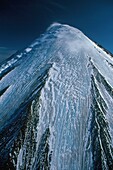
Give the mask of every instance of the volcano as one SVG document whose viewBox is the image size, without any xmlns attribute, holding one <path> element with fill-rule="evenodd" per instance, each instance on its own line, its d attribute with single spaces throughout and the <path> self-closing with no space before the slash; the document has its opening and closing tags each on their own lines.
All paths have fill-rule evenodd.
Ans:
<svg viewBox="0 0 113 170">
<path fill-rule="evenodd" d="M 102 170 L 113 170 L 113 76 L 113 56 L 108 53 L 102 48 L 92 41 L 79 30 L 70 26 L 57 23 L 54 23 L 48 28 L 46 32 L 25 49 L 16 53 L 3 63 L 0 68 L 0 150 L 0 169 L 35 170 Z"/>
</svg>

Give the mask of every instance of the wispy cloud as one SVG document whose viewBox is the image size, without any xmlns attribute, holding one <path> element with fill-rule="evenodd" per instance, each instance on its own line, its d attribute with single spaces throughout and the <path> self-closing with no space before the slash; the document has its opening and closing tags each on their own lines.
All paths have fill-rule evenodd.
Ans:
<svg viewBox="0 0 113 170">
<path fill-rule="evenodd" d="M 62 10 L 62 11 L 66 11 L 66 7 L 60 3 L 53 1 L 49 1 L 46 3 L 41 5 L 45 8 L 45 9 L 51 13 L 55 14 L 54 13 L 54 8 L 52 7 L 55 7 L 55 9 Z"/>
<path fill-rule="evenodd" d="M 1 50 L 9 49 L 7 47 L 0 47 L 0 51 Z"/>
<path fill-rule="evenodd" d="M 15 49 L 11 49 L 6 47 L 0 47 L 0 63 L 12 55 L 12 54 L 16 52 L 16 50 Z"/>
<path fill-rule="evenodd" d="M 54 12 L 50 7 L 46 6 L 44 6 L 45 10 L 49 11 L 50 13 L 54 14 Z"/>
<path fill-rule="evenodd" d="M 60 9 L 65 10 L 66 9 L 65 6 L 60 3 L 54 1 L 50 1 L 50 4 Z"/>
</svg>

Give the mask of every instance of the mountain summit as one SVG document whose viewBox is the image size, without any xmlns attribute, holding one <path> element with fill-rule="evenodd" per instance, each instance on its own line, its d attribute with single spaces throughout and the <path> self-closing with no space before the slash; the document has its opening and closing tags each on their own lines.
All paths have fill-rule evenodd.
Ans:
<svg viewBox="0 0 113 170">
<path fill-rule="evenodd" d="M 1 65 L 0 72 L 1 81 L 0 82 L 0 135 L 0 164 L 1 168 L 7 168 L 21 170 L 27 169 L 36 170 L 48 169 L 55 170 L 109 170 L 113 169 L 113 77 L 113 58 L 88 38 L 78 29 L 65 25 L 56 23 L 51 25 L 45 33 L 24 50 L 17 53 L 4 63 Z"/>
</svg>

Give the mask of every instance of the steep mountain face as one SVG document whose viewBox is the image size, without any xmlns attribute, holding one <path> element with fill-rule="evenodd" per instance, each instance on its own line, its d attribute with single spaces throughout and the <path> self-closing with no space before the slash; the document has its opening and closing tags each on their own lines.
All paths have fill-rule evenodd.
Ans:
<svg viewBox="0 0 113 170">
<path fill-rule="evenodd" d="M 35 41 L 26 49 L 21 52 L 16 54 L 2 65 L 0 69 L 0 96 L 0 163 L 1 168 L 23 170 L 25 169 L 38 170 L 92 170 L 113 170 L 113 77 L 113 58 L 89 39 L 80 31 L 67 25 L 53 24 L 47 31 L 47 32 Z"/>
</svg>

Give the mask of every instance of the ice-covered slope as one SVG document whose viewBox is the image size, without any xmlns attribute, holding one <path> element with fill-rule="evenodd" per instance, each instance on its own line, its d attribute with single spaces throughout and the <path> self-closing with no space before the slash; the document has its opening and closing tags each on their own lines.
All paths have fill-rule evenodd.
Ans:
<svg viewBox="0 0 113 170">
<path fill-rule="evenodd" d="M 0 163 L 2 168 L 5 167 L 10 168 L 14 167 L 19 170 L 28 169 L 34 170 L 38 169 L 65 170 L 98 170 L 102 169 L 109 170 L 113 169 L 113 76 L 113 61 L 112 57 L 90 40 L 80 31 L 67 25 L 53 24 L 46 32 L 45 34 L 31 44 L 28 48 L 12 57 L 12 58 L 1 66 L 0 71 L 1 76 L 0 87 L 0 136 Z"/>
</svg>

